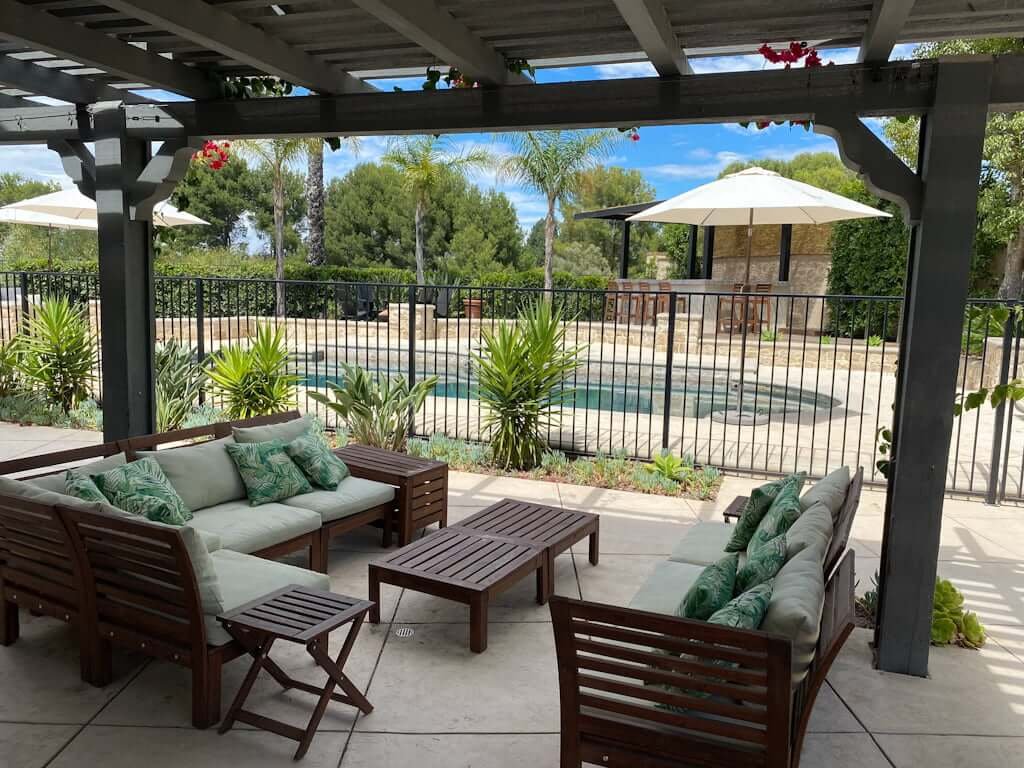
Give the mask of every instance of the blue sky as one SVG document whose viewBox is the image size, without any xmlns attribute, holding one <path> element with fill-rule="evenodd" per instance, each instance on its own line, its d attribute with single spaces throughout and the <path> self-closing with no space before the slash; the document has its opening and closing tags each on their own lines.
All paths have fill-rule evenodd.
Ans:
<svg viewBox="0 0 1024 768">
<path fill-rule="evenodd" d="M 764 130 L 745 129 L 736 124 L 643 127 L 639 142 L 623 141 L 615 147 L 606 163 L 639 170 L 662 198 L 672 196 L 714 179 L 727 164 L 735 160 L 755 160 L 761 158 L 788 159 L 802 152 L 837 150 L 834 141 L 796 127 L 774 126 Z M 0 146 L 0 166 L 6 171 L 18 171 L 30 177 L 56 180 L 66 186 L 70 181 L 62 172 L 56 154 L 40 146 Z M 655 75 L 648 63 L 623 63 L 599 66 L 539 70 L 536 77 L 540 83 L 573 80 L 591 80 Z M 488 173 L 479 173 L 473 180 L 481 187 L 498 189 L 508 195 L 517 209 L 521 225 L 527 230 L 544 212 L 545 204 L 539 195 Z M 377 160 L 387 147 L 388 137 L 369 137 L 361 140 L 358 155 L 344 148 L 325 157 L 325 173 L 328 179 L 343 175 L 358 163 Z M 760 55 L 696 58 L 692 63 L 697 73 L 755 70 L 768 67 Z M 498 155 L 508 150 L 500 134 L 463 134 L 450 138 L 453 152 L 481 145 Z M 822 60 L 841 64 L 856 61 L 856 48 L 823 50 Z M 396 85 L 408 89 L 419 89 L 422 78 L 370 82 L 388 90 Z M 892 58 L 909 57 L 912 46 L 897 46 Z M 879 128 L 876 120 L 868 123 L 876 132 Z"/>
</svg>

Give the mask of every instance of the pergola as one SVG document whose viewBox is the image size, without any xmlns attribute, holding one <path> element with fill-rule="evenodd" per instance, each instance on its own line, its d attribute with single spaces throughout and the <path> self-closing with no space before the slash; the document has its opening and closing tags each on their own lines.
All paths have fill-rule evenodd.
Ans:
<svg viewBox="0 0 1024 768">
<path fill-rule="evenodd" d="M 207 138 L 435 133 L 725 122 L 764 119 L 813 120 L 814 130 L 836 139 L 843 159 L 877 194 L 900 204 L 912 229 L 894 419 L 895 443 L 883 541 L 878 662 L 882 669 L 925 676 L 954 392 L 987 112 L 1020 110 L 1024 102 L 1024 56 L 980 57 L 934 61 L 887 61 L 895 43 L 1024 33 L 1024 0 L 520 0 L 300 0 L 277 4 L 256 0 L 0 0 L 0 140 L 3 144 L 45 143 L 60 155 L 67 173 L 98 205 L 106 438 L 149 432 L 154 426 L 152 252 L 151 211 L 183 175 L 193 151 Z M 703 56 L 753 52 L 764 41 L 805 40 L 820 47 L 859 46 L 859 63 L 819 68 L 694 75 L 690 61 Z M 512 62 L 523 59 L 538 67 L 650 61 L 658 77 L 533 85 Z M 421 73 L 427 65 L 455 66 L 483 87 L 439 92 L 376 92 L 365 79 Z M 860 119 L 886 115 L 922 115 L 920 167 L 908 169 Z M 224 100 L 221 96 L 224 76 L 276 76 L 317 93 L 285 99 Z M 176 103 L 155 102 L 130 93 L 130 89 L 157 87 L 194 100 Z M 68 104 L 44 107 L 24 96 L 48 96 Z"/>
</svg>

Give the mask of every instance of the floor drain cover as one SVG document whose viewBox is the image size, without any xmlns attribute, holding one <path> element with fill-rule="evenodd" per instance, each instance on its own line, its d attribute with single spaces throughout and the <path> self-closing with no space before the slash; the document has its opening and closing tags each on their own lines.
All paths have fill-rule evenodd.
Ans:
<svg viewBox="0 0 1024 768">
<path fill-rule="evenodd" d="M 412 628 L 404 627 L 396 630 L 396 636 L 400 638 L 408 638 L 414 635 L 414 631 Z"/>
</svg>

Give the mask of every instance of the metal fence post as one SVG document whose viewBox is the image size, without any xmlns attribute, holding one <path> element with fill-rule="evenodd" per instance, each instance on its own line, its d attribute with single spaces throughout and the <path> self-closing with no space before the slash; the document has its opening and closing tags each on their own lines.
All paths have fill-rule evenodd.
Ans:
<svg viewBox="0 0 1024 768">
<path fill-rule="evenodd" d="M 195 298 L 196 346 L 196 355 L 198 363 L 201 367 L 205 359 L 205 305 L 204 284 L 201 278 L 194 278 Z M 200 404 L 205 404 L 205 387 L 200 385 L 198 399 Z"/>
<path fill-rule="evenodd" d="M 996 409 L 990 465 L 989 480 L 986 495 L 986 504 L 994 505 L 999 503 L 1000 499 L 998 494 L 1001 456 L 1007 403 L 1005 398 Z M 999 385 L 1004 386 L 1008 384 L 1015 322 L 1015 315 L 1012 308 L 1005 323 L 1002 347 L 1002 354 L 1000 366 Z"/>
<path fill-rule="evenodd" d="M 678 295 L 672 292 L 669 297 L 668 325 L 666 345 L 663 415 L 662 428 L 662 451 L 667 450 L 669 446 L 669 431 L 670 427 L 673 380 L 674 343 Z"/>
<path fill-rule="evenodd" d="M 28 333 L 30 317 L 30 307 L 28 295 L 28 274 L 22 271 L 19 275 L 19 282 L 20 300 L 22 320 L 21 324 L 24 333 Z"/>
<path fill-rule="evenodd" d="M 410 389 L 416 385 L 416 364 L 415 360 L 416 342 L 416 310 L 417 286 L 411 285 L 408 289 L 408 309 L 409 313 L 408 324 L 407 352 L 408 358 L 408 384 Z M 415 434 L 415 413 L 410 405 L 409 432 L 410 437 Z"/>
</svg>

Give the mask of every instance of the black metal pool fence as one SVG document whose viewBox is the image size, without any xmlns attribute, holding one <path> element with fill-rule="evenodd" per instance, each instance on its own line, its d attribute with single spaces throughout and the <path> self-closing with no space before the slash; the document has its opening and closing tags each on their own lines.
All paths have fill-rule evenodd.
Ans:
<svg viewBox="0 0 1024 768">
<path fill-rule="evenodd" d="M 283 281 L 284 315 L 276 318 L 276 284 L 274 280 L 203 277 L 156 277 L 154 296 L 157 341 L 177 339 L 205 359 L 227 345 L 245 343 L 260 322 L 276 322 L 285 329 L 293 372 L 300 376 L 299 409 L 317 413 L 328 428 L 338 428 L 337 416 L 307 395 L 343 378 L 342 362 L 414 380 L 435 374 L 440 381 L 416 419 L 415 432 L 485 442 L 484 409 L 477 396 L 473 355 L 480 352 L 483 336 L 515 318 L 520 310 L 545 297 L 562 313 L 566 347 L 578 347 L 578 369 L 566 383 L 561 421 L 548 431 L 549 444 L 572 454 L 616 453 L 646 459 L 665 449 L 726 471 L 774 474 L 801 470 L 818 477 L 843 464 L 864 466 L 871 481 L 883 481 L 876 467 L 876 433 L 891 422 L 902 298 L 893 297 L 611 289 L 601 290 L 444 286 Z M 1024 498 L 1024 431 L 1012 428 L 1024 415 L 1013 404 L 974 410 L 956 420 L 948 470 L 948 491 L 984 495 L 991 501 Z M 960 394 L 1020 377 L 1021 321 L 991 300 L 971 300 L 957 381 Z M 99 285 L 95 274 L 0 272 L 0 338 L 7 339 L 20 330 L 33 303 L 48 295 L 64 295 L 87 306 L 98 327 Z"/>
</svg>

